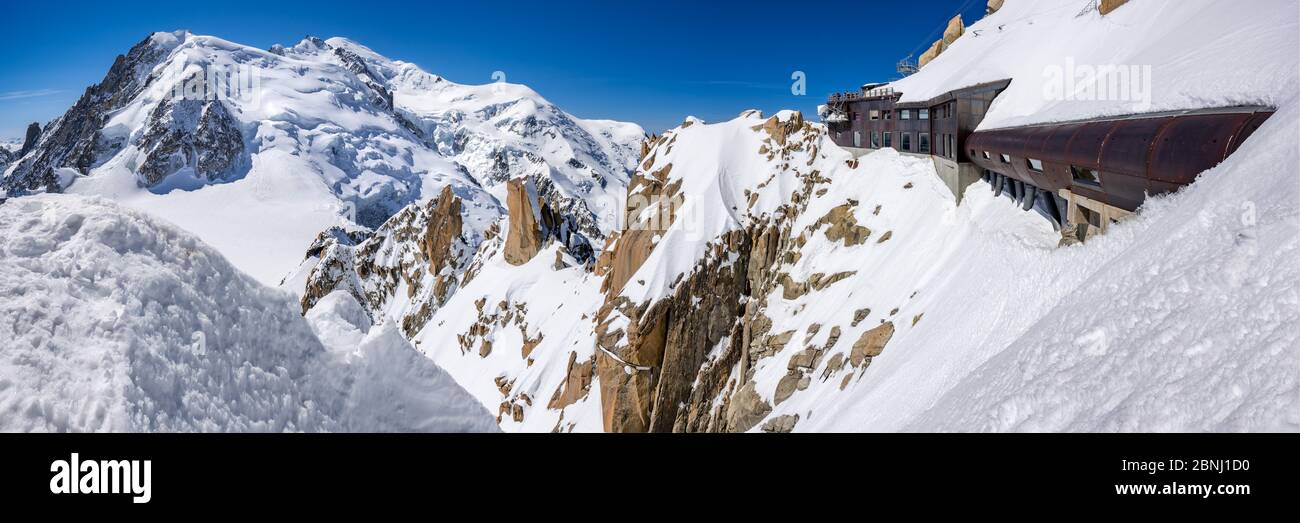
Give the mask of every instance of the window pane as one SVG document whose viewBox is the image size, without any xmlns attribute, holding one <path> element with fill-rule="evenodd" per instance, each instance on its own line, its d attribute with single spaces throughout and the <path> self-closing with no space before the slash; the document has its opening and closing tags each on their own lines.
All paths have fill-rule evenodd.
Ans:
<svg viewBox="0 0 1300 523">
<path fill-rule="evenodd" d="M 1043 166 L 1040 160 L 1030 158 L 1028 160 L 1029 168 L 1034 171 L 1041 172 L 1043 171 Z"/>
<path fill-rule="evenodd" d="M 924 120 L 928 120 L 930 115 L 929 114 L 929 109 L 920 109 L 919 112 L 919 119 Z"/>
<path fill-rule="evenodd" d="M 1082 184 L 1096 186 L 1100 186 L 1100 180 L 1098 171 L 1071 165 L 1070 167 L 1072 174 L 1073 180 Z"/>
</svg>

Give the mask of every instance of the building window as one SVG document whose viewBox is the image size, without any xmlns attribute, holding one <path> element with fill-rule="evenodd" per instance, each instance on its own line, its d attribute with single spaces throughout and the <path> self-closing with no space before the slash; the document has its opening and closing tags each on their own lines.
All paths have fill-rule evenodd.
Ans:
<svg viewBox="0 0 1300 523">
<path fill-rule="evenodd" d="M 1027 161 L 1030 170 L 1037 172 L 1043 172 L 1043 165 L 1041 161 L 1036 159 L 1029 158 Z"/>
<path fill-rule="evenodd" d="M 883 113 L 883 119 L 887 120 L 891 120 L 892 118 L 892 111 L 890 110 L 884 110 Z"/>
<path fill-rule="evenodd" d="M 1100 187 L 1100 181 L 1099 172 L 1094 169 L 1083 168 L 1075 165 L 1070 166 L 1073 180 L 1079 184 Z"/>
<path fill-rule="evenodd" d="M 870 148 L 880 148 L 879 135 L 878 131 L 871 131 L 871 141 Z"/>
<path fill-rule="evenodd" d="M 911 151 L 911 133 L 900 133 L 901 150 L 905 151 Z"/>
<path fill-rule="evenodd" d="M 920 133 L 918 136 L 918 152 L 928 154 L 930 153 L 930 135 L 927 133 Z"/>
<path fill-rule="evenodd" d="M 1001 154 L 1000 156 L 1001 162 L 1005 164 L 1009 164 L 1011 163 L 1011 159 L 1009 155 L 1005 154 Z"/>
<path fill-rule="evenodd" d="M 861 148 L 861 134 L 859 131 L 855 131 L 853 137 L 853 141 L 854 147 Z"/>
<path fill-rule="evenodd" d="M 987 160 L 991 159 L 991 156 L 989 151 L 983 151 L 982 154 L 983 158 Z"/>
<path fill-rule="evenodd" d="M 951 158 L 956 159 L 957 155 L 955 149 L 955 138 L 951 133 L 948 137 L 948 144 L 947 149 Z"/>
<path fill-rule="evenodd" d="M 892 132 L 883 132 L 883 143 L 884 147 L 889 148 L 887 147 L 892 147 Z"/>
<path fill-rule="evenodd" d="M 872 120 L 878 120 L 880 117 L 880 111 L 878 110 L 870 110 L 869 113 L 869 119 Z"/>
<path fill-rule="evenodd" d="M 927 109 L 918 109 L 918 116 L 920 120 L 929 120 L 930 114 L 928 107 Z"/>
<path fill-rule="evenodd" d="M 899 116 L 900 120 L 910 120 L 911 118 L 911 111 L 906 109 L 900 111 Z"/>
</svg>

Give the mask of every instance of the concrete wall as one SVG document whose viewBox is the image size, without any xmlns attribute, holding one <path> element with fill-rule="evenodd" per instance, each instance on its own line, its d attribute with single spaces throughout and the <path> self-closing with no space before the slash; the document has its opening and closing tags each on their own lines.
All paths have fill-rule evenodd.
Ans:
<svg viewBox="0 0 1300 523">
<path fill-rule="evenodd" d="M 949 189 L 960 204 L 968 187 L 973 183 L 981 178 L 982 169 L 972 163 L 959 163 L 950 159 L 939 156 L 928 156 L 933 162 L 938 176 Z"/>
</svg>

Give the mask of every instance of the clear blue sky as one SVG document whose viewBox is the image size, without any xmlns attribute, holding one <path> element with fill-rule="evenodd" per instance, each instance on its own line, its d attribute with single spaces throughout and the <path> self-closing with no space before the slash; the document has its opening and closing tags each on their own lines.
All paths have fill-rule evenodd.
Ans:
<svg viewBox="0 0 1300 523">
<path fill-rule="evenodd" d="M 731 118 L 744 109 L 799 109 L 808 114 L 832 91 L 851 89 L 865 82 L 893 79 L 896 61 L 912 52 L 921 54 L 950 16 L 962 10 L 968 25 L 983 15 L 986 0 L 834 1 L 778 1 L 718 2 L 677 0 L 584 2 L 488 0 L 453 2 L 364 2 L 263 0 L 259 2 L 174 0 L 155 4 L 135 2 L 5 2 L 0 18 L 0 138 L 19 138 L 29 121 L 46 122 L 64 113 L 88 86 L 100 81 L 114 59 L 150 33 L 183 28 L 264 49 L 276 43 L 291 45 L 306 35 L 349 37 L 393 59 L 406 60 L 458 83 L 488 83 L 494 71 L 504 71 L 509 82 L 526 84 L 567 111 L 581 117 L 634 121 L 653 132 L 672 127 L 689 114 L 711 121 Z M 803 71 L 807 79 L 807 96 L 793 96 L 790 90 L 792 72 Z"/>
</svg>

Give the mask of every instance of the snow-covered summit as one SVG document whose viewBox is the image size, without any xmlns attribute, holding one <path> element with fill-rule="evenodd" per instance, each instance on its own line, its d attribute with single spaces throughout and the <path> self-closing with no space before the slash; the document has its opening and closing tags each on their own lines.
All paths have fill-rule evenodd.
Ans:
<svg viewBox="0 0 1300 523">
<path fill-rule="evenodd" d="M 507 84 L 457 85 L 408 63 L 389 59 L 347 38 L 306 38 L 292 47 L 278 46 L 265 50 L 183 31 L 153 33 L 116 62 L 102 83 L 92 87 L 69 112 L 49 125 L 32 151 L 5 168 L 0 187 L 11 196 L 40 192 L 67 192 L 105 196 L 161 216 L 199 235 L 263 282 L 276 283 L 301 260 L 301 254 L 317 233 L 334 225 L 376 227 L 406 205 L 430 200 L 448 186 L 463 200 L 466 223 L 485 226 L 504 213 L 505 181 L 530 176 L 558 203 L 583 223 L 589 236 L 599 238 L 610 229 L 599 216 L 610 213 L 628 178 L 643 132 L 633 124 L 579 119 L 569 115 L 526 87 Z"/>
</svg>

